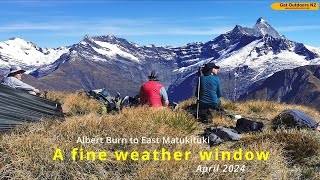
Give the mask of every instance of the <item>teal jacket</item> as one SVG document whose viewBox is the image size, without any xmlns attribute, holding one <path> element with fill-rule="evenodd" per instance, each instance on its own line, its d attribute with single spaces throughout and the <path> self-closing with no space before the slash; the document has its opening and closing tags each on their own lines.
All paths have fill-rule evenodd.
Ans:
<svg viewBox="0 0 320 180">
<path fill-rule="evenodd" d="M 219 106 L 221 103 L 219 98 L 222 96 L 221 85 L 221 83 L 219 77 L 211 74 L 212 75 L 205 76 L 201 76 L 200 79 L 200 104 L 207 105 Z M 197 92 L 198 88 L 196 91 L 196 95 L 197 93 Z"/>
</svg>

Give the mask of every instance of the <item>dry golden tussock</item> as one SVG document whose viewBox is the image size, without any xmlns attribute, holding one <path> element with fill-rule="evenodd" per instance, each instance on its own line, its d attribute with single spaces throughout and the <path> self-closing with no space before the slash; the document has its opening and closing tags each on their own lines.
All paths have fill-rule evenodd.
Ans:
<svg viewBox="0 0 320 180">
<path fill-rule="evenodd" d="M 197 137 L 207 127 L 211 125 L 229 127 L 235 127 L 235 122 L 232 118 L 224 116 L 214 117 L 212 124 L 204 124 L 195 120 L 193 116 L 183 109 L 195 103 L 195 99 L 182 102 L 177 112 L 169 109 L 154 109 L 147 107 L 128 108 L 115 115 L 108 114 L 104 115 L 100 114 L 101 104 L 80 94 L 49 93 L 50 100 L 59 98 L 63 104 L 64 112 L 68 114 L 65 121 L 46 121 L 25 125 L 0 136 L 0 179 L 122 179 L 253 179 L 319 179 L 320 147 L 319 132 L 308 130 L 283 130 L 273 131 L 268 126 L 274 117 L 284 109 L 297 108 L 306 112 L 319 121 L 319 114 L 314 110 L 302 106 L 277 104 L 273 102 L 252 101 L 244 102 L 233 102 L 222 100 L 227 112 L 231 114 L 238 114 L 264 122 L 268 127 L 265 131 L 254 134 L 246 134 L 241 141 L 225 143 L 215 147 L 210 147 L 204 144 L 159 144 L 155 143 L 149 144 L 105 144 L 95 143 L 81 144 L 76 142 L 79 137 L 86 136 L 100 138 L 109 137 L 128 138 L 133 137 L 137 138 L 148 137 Z M 191 151 L 192 155 L 189 160 L 174 161 L 176 160 L 162 161 L 149 160 L 145 161 L 140 160 L 136 161 L 131 160 L 121 161 L 116 160 L 114 151 L 136 151 L 140 152 L 147 151 L 160 150 L 164 147 L 168 152 L 181 151 Z M 221 151 L 227 151 L 236 152 L 240 147 L 244 151 L 269 151 L 269 157 L 268 161 L 248 160 L 238 161 L 232 160 L 228 161 L 216 160 L 202 161 L 197 155 L 199 151 L 214 151 L 216 147 Z M 107 151 L 107 158 L 104 162 L 99 160 L 91 161 L 72 161 L 70 153 L 73 148 L 83 148 L 84 152 L 91 151 Z M 245 172 L 232 173 L 224 172 L 220 169 L 220 173 L 201 173 L 196 171 L 199 165 L 205 166 L 219 165 L 221 169 L 225 165 L 245 165 Z M 52 159 L 55 151 L 58 147 L 64 155 L 64 161 Z"/>
</svg>

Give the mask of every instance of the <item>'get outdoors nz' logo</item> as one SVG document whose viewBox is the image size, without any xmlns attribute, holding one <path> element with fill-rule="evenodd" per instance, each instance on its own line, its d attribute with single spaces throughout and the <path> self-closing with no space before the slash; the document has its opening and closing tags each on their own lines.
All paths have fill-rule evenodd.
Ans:
<svg viewBox="0 0 320 180">
<path fill-rule="evenodd" d="M 319 3 L 315 2 L 276 2 L 271 5 L 271 8 L 275 10 L 319 10 Z"/>
</svg>

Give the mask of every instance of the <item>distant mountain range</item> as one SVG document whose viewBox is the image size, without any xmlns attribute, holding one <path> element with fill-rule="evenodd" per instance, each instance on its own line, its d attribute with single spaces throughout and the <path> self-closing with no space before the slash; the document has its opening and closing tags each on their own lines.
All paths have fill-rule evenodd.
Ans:
<svg viewBox="0 0 320 180">
<path fill-rule="evenodd" d="M 276 72 L 286 69 L 290 69 L 306 65 L 320 64 L 320 53 L 319 48 L 310 47 L 303 44 L 291 41 L 280 35 L 265 21 L 261 18 L 259 18 L 254 27 L 250 28 L 242 27 L 238 25 L 230 31 L 222 34 L 213 40 L 206 43 L 205 44 L 203 49 L 210 50 L 209 54 L 210 54 L 214 57 L 206 59 L 212 60 L 222 67 L 219 72 L 220 79 L 221 77 L 224 97 L 234 100 L 238 99 L 240 95 L 252 90 L 260 84 L 265 79 Z M 184 76 L 181 81 L 179 81 L 170 87 L 169 91 L 173 98 L 177 100 L 181 100 L 194 95 L 196 80 L 196 71 L 201 62 L 199 63 L 178 69 L 182 72 L 188 72 L 187 70 L 192 69 L 190 73 Z M 185 89 L 189 89 L 194 91 L 185 91 Z"/>
<path fill-rule="evenodd" d="M 278 102 L 282 102 L 290 104 L 301 104 L 314 107 L 320 112 L 320 65 L 312 65 L 310 66 L 304 66 L 292 69 L 283 70 L 274 74 L 265 80 L 263 83 L 253 90 L 240 96 L 239 100 L 246 100 L 250 99 L 261 100 L 269 100 Z"/>
<path fill-rule="evenodd" d="M 22 39 L 18 38 L 12 38 L 8 40 L 0 43 L 0 70 L 5 71 L 11 65 L 19 65 L 30 71 L 32 71 L 42 66 L 47 65 L 53 63 L 59 59 L 61 55 L 69 52 L 69 47 L 54 48 L 56 49 L 50 48 L 43 48 L 39 47 L 31 42 L 28 42 Z"/>
<path fill-rule="evenodd" d="M 267 78 L 279 71 L 309 65 L 320 64 L 320 48 L 312 47 L 289 40 L 282 36 L 263 19 L 259 18 L 252 28 L 244 27 L 237 25 L 231 30 L 205 43 L 200 42 L 190 43 L 184 46 L 177 47 L 165 46 L 141 46 L 135 43 L 111 35 L 90 37 L 86 35 L 81 42 L 70 46 L 52 49 L 39 47 L 22 39 L 14 38 L 0 43 L 0 73 L 4 74 L 11 65 L 16 64 L 28 69 L 29 74 L 33 77 L 26 77 L 26 81 L 41 89 L 64 91 L 86 90 L 105 87 L 109 87 L 112 93 L 118 91 L 125 94 L 134 95 L 139 92 L 139 87 L 142 82 L 147 81 L 147 77 L 153 69 L 159 72 L 160 80 L 166 87 L 172 100 L 179 101 L 193 96 L 196 79 L 195 75 L 199 66 L 211 61 L 217 63 L 221 68 L 219 72 L 222 82 L 224 98 L 237 99 L 242 95 L 252 91 L 257 87 Z M 36 77 L 37 81 L 32 78 Z"/>
</svg>

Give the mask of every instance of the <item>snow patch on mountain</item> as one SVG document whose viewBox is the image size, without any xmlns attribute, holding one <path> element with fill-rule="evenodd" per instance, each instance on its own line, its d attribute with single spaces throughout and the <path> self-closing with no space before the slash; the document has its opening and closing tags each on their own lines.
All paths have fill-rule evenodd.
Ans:
<svg viewBox="0 0 320 180">
<path fill-rule="evenodd" d="M 45 65 L 50 64 L 57 60 L 62 54 L 67 53 L 69 49 L 67 47 L 63 47 L 54 49 L 50 48 L 41 48 L 32 43 L 19 38 L 13 38 L 6 41 L 0 42 L 0 65 L 4 67 L 9 67 L 12 65 L 20 65 L 20 66 L 29 68 L 42 66 Z"/>
<path fill-rule="evenodd" d="M 260 46 L 260 40 L 256 40 L 244 47 L 236 51 L 230 52 L 232 53 L 225 54 L 219 58 L 217 60 L 219 66 L 225 70 L 230 70 L 240 66 L 245 65 L 245 63 L 250 55 L 252 49 L 257 46 Z"/>
<path fill-rule="evenodd" d="M 100 48 L 93 47 L 94 50 L 99 53 L 110 57 L 113 58 L 114 58 L 118 55 L 125 58 L 128 58 L 137 62 L 140 62 L 138 58 L 133 55 L 122 50 L 121 47 L 119 47 L 116 45 L 105 42 L 97 41 L 94 42 L 100 46 Z"/>
<path fill-rule="evenodd" d="M 311 51 L 312 51 L 320 56 L 320 48 L 318 47 L 314 47 L 307 45 L 304 46 Z"/>
<path fill-rule="evenodd" d="M 306 48 L 311 51 L 317 54 L 318 56 L 318 58 L 312 59 L 310 62 L 310 64 L 315 65 L 320 64 L 320 48 L 318 47 L 314 47 L 306 45 L 305 46 Z"/>
<path fill-rule="evenodd" d="M 233 69 L 237 67 L 246 65 L 252 68 L 256 69 L 270 67 L 270 65 L 274 64 L 275 71 L 283 69 L 294 68 L 300 66 L 306 65 L 310 63 L 310 61 L 306 60 L 304 56 L 299 55 L 292 51 L 283 50 L 279 53 L 275 53 L 272 51 L 270 51 L 266 54 L 260 54 L 254 50 L 256 47 L 260 47 L 264 44 L 261 40 L 257 40 L 252 42 L 246 46 L 238 50 L 225 55 L 217 59 L 218 63 L 224 70 L 228 70 Z"/>
</svg>

